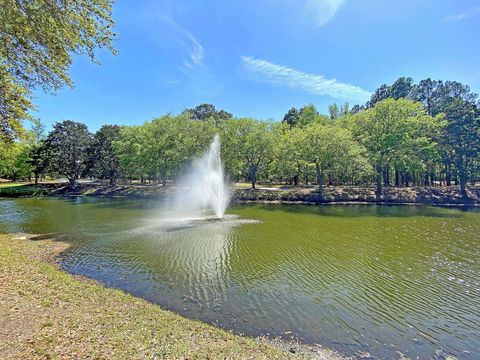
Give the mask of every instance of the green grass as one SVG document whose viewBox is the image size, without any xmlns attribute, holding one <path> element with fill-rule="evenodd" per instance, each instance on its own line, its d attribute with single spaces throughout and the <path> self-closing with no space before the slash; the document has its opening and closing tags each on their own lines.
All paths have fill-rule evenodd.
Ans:
<svg viewBox="0 0 480 360">
<path fill-rule="evenodd" d="M 6 183 L 0 183 L 0 188 L 5 188 L 21 186 L 28 185 L 28 183 L 18 183 L 12 182 L 8 182 Z"/>
<path fill-rule="evenodd" d="M 292 358 L 291 354 L 251 338 L 236 336 L 231 333 L 197 321 L 184 318 L 141 299 L 136 298 L 118 290 L 107 288 L 88 280 L 83 280 L 58 270 L 56 266 L 45 261 L 53 254 L 67 248 L 66 244 L 48 240 L 34 241 L 9 235 L 0 235 L 0 286 L 2 294 L 0 298 L 0 359 L 73 358 L 144 359 L 164 358 L 171 359 L 281 359 Z"/>
<path fill-rule="evenodd" d="M 51 194 L 51 190 L 46 186 L 38 185 L 27 183 L 21 184 L 23 183 L 16 183 L 12 184 L 0 184 L 0 197 L 11 197 L 34 196 L 40 196 L 47 195 Z"/>
</svg>

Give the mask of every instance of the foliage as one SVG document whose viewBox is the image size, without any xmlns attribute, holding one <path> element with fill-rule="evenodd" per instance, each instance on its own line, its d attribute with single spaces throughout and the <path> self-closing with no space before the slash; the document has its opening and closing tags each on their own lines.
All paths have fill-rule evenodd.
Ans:
<svg viewBox="0 0 480 360">
<path fill-rule="evenodd" d="M 127 127 L 122 128 L 117 139 L 112 143 L 124 173 L 130 178 L 150 179 L 161 180 L 165 185 L 167 178 L 175 178 L 181 175 L 183 168 L 197 155 L 204 150 L 213 137 L 215 130 L 214 124 L 210 121 L 192 121 L 185 114 L 177 116 L 167 115 L 139 126 Z"/>
<path fill-rule="evenodd" d="M 100 48 L 107 48 L 113 51 L 112 43 L 114 36 L 112 31 L 113 23 L 111 16 L 113 0 L 66 0 L 62 1 L 42 0 L 3 0 L 0 10 L 0 134 L 11 139 L 21 136 L 23 131 L 20 121 L 30 119 L 28 111 L 32 109 L 31 91 L 39 86 L 45 90 L 55 90 L 64 85 L 72 86 L 72 82 L 68 74 L 68 70 L 72 62 L 72 55 L 86 55 L 95 62 L 95 51 Z"/>
<path fill-rule="evenodd" d="M 106 178 L 110 180 L 110 185 L 115 185 L 116 180 L 120 175 L 120 165 L 118 157 L 113 148 L 113 142 L 119 137 L 121 127 L 117 125 L 104 125 L 96 132 L 91 143 L 89 151 L 89 157 L 90 173 L 94 176 L 102 179 Z"/>
<path fill-rule="evenodd" d="M 221 130 L 222 150 L 223 157 L 226 165 L 226 169 L 234 172 L 234 177 L 239 177 L 244 176 L 250 180 L 253 188 L 256 186 L 258 172 L 268 165 L 272 159 L 273 149 L 273 143 L 272 124 L 247 118 L 235 119 L 225 123 Z"/>
<path fill-rule="evenodd" d="M 402 98 L 398 100 L 390 99 L 384 100 L 378 103 L 372 108 L 352 116 L 350 120 L 350 127 L 356 138 L 367 150 L 370 161 L 377 174 L 377 192 L 381 193 L 385 167 L 402 162 L 423 153 L 425 148 L 430 148 L 434 143 L 433 134 L 437 133 L 442 124 L 439 118 L 433 118 L 427 114 L 421 103 Z"/>
<path fill-rule="evenodd" d="M 227 120 L 231 119 L 233 116 L 232 114 L 226 111 L 222 110 L 217 110 L 214 105 L 210 104 L 202 104 L 191 109 L 187 109 L 182 113 L 193 120 L 202 121 L 213 121 L 217 128 L 222 123 Z"/>
<path fill-rule="evenodd" d="M 87 167 L 88 152 L 91 142 L 91 136 L 85 124 L 66 120 L 60 123 L 56 123 L 44 142 L 44 148 L 45 156 L 48 160 L 48 170 L 54 174 L 66 177 L 69 181 L 70 186 L 74 186 L 75 182 Z"/>
<path fill-rule="evenodd" d="M 313 124 L 296 134 L 296 138 L 300 140 L 303 145 L 300 154 L 300 158 L 307 162 L 315 166 L 316 177 L 320 196 L 323 196 L 323 191 L 324 179 L 327 177 L 340 177 L 347 172 L 349 168 L 353 169 L 357 168 L 369 169 L 364 155 L 366 150 L 355 142 L 351 133 L 349 130 L 335 125 L 329 125 Z"/>
</svg>

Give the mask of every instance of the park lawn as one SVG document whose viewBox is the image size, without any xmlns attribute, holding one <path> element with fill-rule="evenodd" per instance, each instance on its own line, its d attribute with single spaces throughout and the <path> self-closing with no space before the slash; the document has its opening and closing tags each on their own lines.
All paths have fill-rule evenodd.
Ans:
<svg viewBox="0 0 480 360">
<path fill-rule="evenodd" d="M 30 183 L 19 183 L 11 182 L 8 182 L 4 183 L 0 183 L 0 188 L 4 188 L 13 187 L 21 186 L 29 184 Z"/>
<path fill-rule="evenodd" d="M 293 355 L 251 338 L 242 337 L 200 322 L 182 317 L 153 304 L 115 289 L 106 288 L 95 282 L 68 274 L 58 269 L 52 261 L 54 255 L 68 248 L 68 244 L 47 239 L 43 236 L 32 237 L 25 235 L 0 235 L 0 359 L 70 358 L 149 359 L 155 358 L 182 359 L 206 358 L 212 359 L 288 359 Z"/>
</svg>

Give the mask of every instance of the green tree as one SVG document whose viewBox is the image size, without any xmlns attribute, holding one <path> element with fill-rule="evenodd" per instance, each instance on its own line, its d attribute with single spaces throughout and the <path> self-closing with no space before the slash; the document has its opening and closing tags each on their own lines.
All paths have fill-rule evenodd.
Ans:
<svg viewBox="0 0 480 360">
<path fill-rule="evenodd" d="M 375 169 L 376 175 L 377 197 L 381 196 L 383 182 L 385 175 L 385 168 L 406 156 L 404 154 L 413 154 L 421 150 L 425 146 L 435 141 L 427 135 L 436 132 L 441 123 L 439 119 L 435 119 L 428 115 L 421 103 L 402 98 L 398 100 L 388 99 L 377 103 L 375 107 L 359 113 L 350 118 L 350 127 L 355 137 L 367 150 L 372 165 Z"/>
<path fill-rule="evenodd" d="M 31 90 L 39 86 L 45 90 L 55 90 L 65 85 L 72 86 L 72 82 L 68 74 L 68 70 L 72 62 L 72 55 L 86 55 L 95 62 L 95 51 L 100 48 L 107 48 L 113 51 L 112 42 L 114 38 L 113 23 L 111 16 L 113 0 L 66 0 L 62 1 L 44 0 L 3 0 L 0 9 L 0 132 L 12 137 L 22 135 L 21 120 L 30 119 L 28 111 L 33 108 L 31 101 Z"/>
<path fill-rule="evenodd" d="M 300 117 L 299 110 L 294 107 L 292 107 L 285 115 L 282 121 L 282 122 L 287 124 L 291 127 L 290 128 L 296 127 L 300 120 Z"/>
<path fill-rule="evenodd" d="M 271 161 L 273 150 L 273 137 L 271 129 L 272 124 L 247 118 L 231 120 L 223 125 L 221 134 L 222 140 L 222 153 L 227 164 L 227 168 L 239 166 L 245 173 L 247 173 L 252 185 L 252 189 L 255 189 L 258 171 L 265 166 Z"/>
<path fill-rule="evenodd" d="M 0 139 L 4 144 L 11 143 L 17 138 L 21 138 L 25 136 L 25 130 L 22 123 L 22 120 L 31 120 L 32 118 L 29 114 L 29 110 L 34 108 L 30 100 L 30 93 L 25 87 L 15 82 L 15 80 L 5 69 L 0 62 Z"/>
<path fill-rule="evenodd" d="M 144 126 L 123 126 L 120 130 L 118 139 L 113 141 L 113 149 L 119 160 L 122 174 L 131 179 L 138 177 L 143 179 L 146 173 L 146 159 L 148 139 L 146 137 L 146 133 L 144 130 Z"/>
<path fill-rule="evenodd" d="M 287 180 L 294 185 L 297 186 L 301 176 L 304 172 L 305 163 L 301 158 L 301 138 L 298 136 L 302 129 L 298 128 L 290 129 L 287 123 L 282 123 L 274 128 L 272 151 L 273 151 L 272 172 L 275 178 L 279 180 Z"/>
<path fill-rule="evenodd" d="M 88 151 L 91 141 L 91 136 L 85 124 L 66 120 L 55 124 L 53 129 L 48 135 L 45 141 L 45 149 L 48 160 L 48 170 L 54 174 L 64 176 L 68 179 L 70 187 L 74 186 L 75 182 L 86 169 L 88 158 Z"/>
<path fill-rule="evenodd" d="M 306 161 L 315 165 L 319 196 L 324 197 L 324 180 L 327 175 L 333 176 L 342 174 L 346 168 L 355 166 L 352 164 L 358 164 L 366 162 L 364 155 L 365 149 L 355 142 L 354 138 L 349 130 L 335 125 L 328 125 L 314 124 L 303 129 L 302 133 L 297 135 L 303 144 L 301 156 Z"/>
<path fill-rule="evenodd" d="M 104 125 L 97 131 L 93 137 L 89 151 L 90 153 L 90 160 L 92 167 L 91 171 L 93 175 L 102 179 L 109 179 L 111 185 L 115 185 L 117 179 L 120 175 L 120 165 L 119 160 L 113 148 L 113 142 L 118 139 L 121 127 L 117 125 Z"/>
<path fill-rule="evenodd" d="M 332 120 L 336 120 L 342 118 L 346 116 L 350 113 L 350 107 L 348 102 L 345 102 L 343 105 L 339 106 L 336 103 L 329 105 L 329 111 L 330 119 Z"/>
<path fill-rule="evenodd" d="M 211 104 L 202 104 L 191 109 L 187 109 L 184 111 L 184 115 L 187 115 L 190 119 L 200 121 L 212 120 L 217 127 L 223 122 L 232 118 L 232 114 L 226 111 L 222 110 L 217 110 L 215 106 Z"/>
<path fill-rule="evenodd" d="M 458 97 L 451 98 L 445 109 L 446 124 L 442 141 L 442 145 L 451 155 L 457 170 L 462 197 L 467 197 L 466 187 L 469 177 L 475 178 L 475 163 L 480 153 L 480 111 L 477 106 Z"/>
</svg>

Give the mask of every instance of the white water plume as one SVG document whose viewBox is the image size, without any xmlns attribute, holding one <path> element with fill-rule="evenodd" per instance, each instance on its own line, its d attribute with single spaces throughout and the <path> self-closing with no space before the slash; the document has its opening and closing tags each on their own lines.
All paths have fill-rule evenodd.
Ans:
<svg viewBox="0 0 480 360">
<path fill-rule="evenodd" d="M 225 178 L 224 169 L 221 161 L 220 152 L 220 139 L 218 133 L 214 138 L 208 150 L 199 158 L 194 161 L 183 180 L 181 181 L 174 199 L 171 211 L 175 217 L 188 217 L 199 213 L 203 217 L 207 216 L 209 211 L 213 211 L 217 219 L 222 219 L 230 199 L 230 192 Z"/>
</svg>

